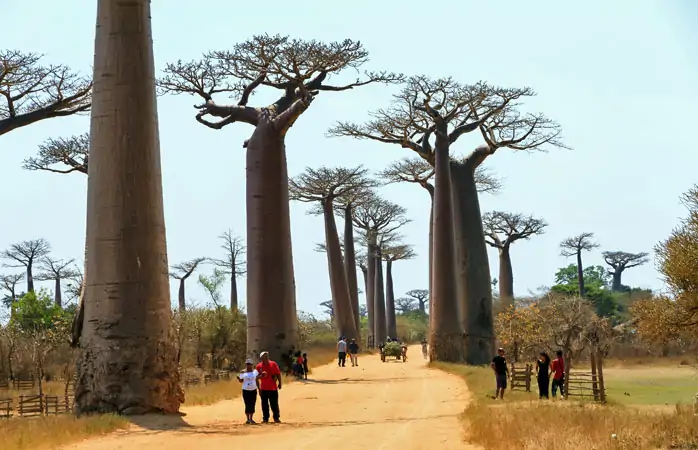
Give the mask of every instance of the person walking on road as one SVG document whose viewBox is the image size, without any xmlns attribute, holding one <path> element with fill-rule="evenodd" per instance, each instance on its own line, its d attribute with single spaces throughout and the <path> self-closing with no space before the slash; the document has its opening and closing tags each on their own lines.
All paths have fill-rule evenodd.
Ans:
<svg viewBox="0 0 698 450">
<path fill-rule="evenodd" d="M 537 380 L 538 385 L 539 389 L 539 399 L 549 399 L 549 382 L 550 362 L 551 362 L 550 358 L 546 352 L 541 352 L 536 366 Z"/>
<path fill-rule="evenodd" d="M 344 337 L 342 336 L 338 342 L 337 344 L 338 360 L 338 366 L 341 367 L 345 367 L 347 350 L 347 344 Z"/>
<path fill-rule="evenodd" d="M 246 423 L 249 424 L 255 424 L 253 418 L 255 411 L 257 396 L 257 380 L 265 375 L 265 373 L 259 373 L 254 367 L 253 359 L 248 359 L 244 362 L 246 367 L 244 371 L 238 375 L 238 380 L 242 385 L 242 395 L 245 407 Z"/>
<path fill-rule="evenodd" d="M 279 396 L 279 391 L 282 387 L 282 379 L 280 369 L 276 362 L 270 360 L 268 352 L 264 351 L 260 355 L 261 361 L 256 368 L 259 373 L 264 375 L 257 379 L 257 386 L 259 390 L 262 406 L 263 422 L 268 424 L 270 416 L 270 407 L 272 413 L 273 419 L 275 423 L 280 423 Z"/>
<path fill-rule="evenodd" d="M 564 396 L 564 386 L 565 364 L 562 351 L 558 350 L 556 353 L 556 359 L 552 361 L 550 368 L 553 375 L 552 386 L 552 396 L 554 400 L 556 398 L 558 387 L 560 390 L 561 396 Z"/>
<path fill-rule="evenodd" d="M 490 365 L 495 374 L 496 382 L 496 390 L 495 399 L 498 398 L 503 400 L 504 393 L 507 387 L 508 368 L 506 359 L 504 356 L 505 352 L 503 348 L 499 348 L 497 354 L 493 359 Z"/>
<path fill-rule="evenodd" d="M 421 343 L 421 347 L 424 359 L 426 360 L 428 357 L 428 344 L 426 339 L 423 339 Z"/>
<path fill-rule="evenodd" d="M 352 366 L 358 366 L 358 356 L 359 346 L 357 342 L 356 343 L 356 339 L 352 338 L 348 346 L 349 351 L 350 355 L 351 361 Z"/>
</svg>

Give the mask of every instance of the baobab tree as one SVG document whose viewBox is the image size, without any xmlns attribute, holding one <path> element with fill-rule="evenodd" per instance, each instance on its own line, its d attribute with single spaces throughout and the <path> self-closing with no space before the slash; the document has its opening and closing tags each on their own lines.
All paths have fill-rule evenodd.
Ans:
<svg viewBox="0 0 698 450">
<path fill-rule="evenodd" d="M 89 78 L 81 76 L 64 65 L 43 64 L 41 55 L 34 53 L 26 53 L 15 50 L 0 50 L 0 136 L 7 133 L 43 120 L 72 115 L 88 111 L 90 107 L 92 83 Z"/>
<path fill-rule="evenodd" d="M 373 194 L 360 203 L 353 211 L 353 221 L 354 227 L 363 232 L 366 244 L 366 299 L 368 314 L 368 332 L 375 342 L 379 342 L 386 337 L 385 325 L 386 321 L 384 313 L 384 305 L 379 305 L 375 295 L 376 283 L 377 265 L 380 261 L 377 254 L 380 236 L 389 236 L 404 225 L 411 221 L 405 217 L 406 210 L 402 207 Z M 338 214 L 343 215 L 341 209 Z M 379 311 L 375 311 L 378 304 Z"/>
<path fill-rule="evenodd" d="M 246 261 L 243 259 L 246 253 L 246 248 L 243 238 L 234 234 L 231 228 L 219 236 L 222 241 L 221 247 L 225 253 L 224 259 L 212 259 L 212 262 L 225 274 L 229 276 L 230 284 L 230 310 L 239 310 L 237 278 L 246 275 Z"/>
<path fill-rule="evenodd" d="M 513 270 L 510 251 L 513 243 L 520 240 L 526 240 L 535 235 L 543 234 L 547 224 L 544 220 L 518 214 L 496 211 L 483 214 L 483 223 L 485 234 L 485 239 L 488 245 L 499 250 L 499 298 L 503 305 L 514 305 Z"/>
<path fill-rule="evenodd" d="M 6 261 L 3 265 L 6 267 L 17 268 L 25 268 L 26 272 L 27 292 L 34 292 L 34 283 L 33 270 L 34 264 L 49 253 L 51 249 L 50 243 L 42 238 L 30 240 L 11 245 L 10 248 L 0 253 L 0 258 Z"/>
<path fill-rule="evenodd" d="M 87 174 L 88 170 L 89 154 L 89 133 L 67 137 L 53 138 L 49 139 L 40 145 L 36 156 L 28 158 L 23 161 L 23 168 L 27 170 L 37 170 L 63 174 L 74 173 L 72 172 Z"/>
<path fill-rule="evenodd" d="M 447 166 L 449 177 L 442 176 L 442 187 L 454 190 L 452 202 L 443 194 L 444 201 L 451 202 L 438 213 L 446 220 L 450 218 L 455 231 L 457 292 L 460 302 L 461 319 L 466 338 L 466 361 L 473 364 L 487 363 L 493 353 L 494 339 L 491 280 L 474 171 L 500 148 L 528 151 L 563 146 L 560 140 L 560 127 L 542 114 L 525 114 L 518 110 L 520 101 L 535 94 L 530 88 L 501 88 L 482 83 L 474 85 L 462 85 L 451 79 L 430 79 L 424 76 L 409 78 L 390 107 L 373 112 L 371 120 L 364 124 L 341 122 L 328 131 L 331 136 L 348 136 L 387 143 L 410 149 L 435 168 L 437 191 L 439 174 L 437 163 L 438 149 L 446 154 L 462 135 L 478 130 L 485 142 L 463 158 L 451 159 L 450 155 L 443 155 L 442 162 Z M 451 295 L 450 281 L 444 272 L 438 273 L 434 266 L 434 280 L 440 278 L 447 288 L 434 286 L 432 296 L 435 302 L 444 294 Z M 438 309 L 443 310 L 444 318 L 453 317 L 458 306 L 447 299 Z M 453 260 L 448 254 L 442 254 L 434 247 L 434 265 L 438 259 L 442 265 Z M 434 244 L 439 240 L 436 223 L 438 191 L 434 193 Z M 453 246 L 447 243 L 440 246 L 444 252 L 451 253 Z M 441 321 L 439 310 L 433 310 L 432 319 Z M 450 324 L 452 339 L 456 336 L 455 325 Z"/>
<path fill-rule="evenodd" d="M 254 126 L 251 137 L 243 145 L 247 150 L 246 205 L 248 253 L 247 265 L 248 329 L 248 352 L 271 351 L 270 358 L 278 360 L 295 344 L 297 321 L 289 210 L 288 180 L 285 145 L 286 133 L 319 93 L 343 91 L 374 83 L 389 83 L 402 80 L 401 75 L 384 72 L 367 72 L 364 77 L 351 83 L 340 85 L 329 84 L 329 78 L 347 69 L 358 70 L 368 59 L 368 53 L 359 42 L 348 40 L 327 43 L 301 40 L 279 35 L 258 35 L 245 42 L 234 45 L 232 49 L 207 52 L 200 61 L 170 63 L 165 66 L 165 75 L 159 82 L 161 92 L 194 95 L 204 102 L 197 107 L 196 121 L 212 129 L 220 129 L 236 121 Z M 248 103 L 251 93 L 261 86 L 275 89 L 281 94 L 273 104 L 252 108 Z M 213 97 L 221 94 L 238 96 L 237 104 L 223 105 L 216 102 Z M 221 119 L 216 121 L 208 120 L 207 116 Z"/>
<path fill-rule="evenodd" d="M 58 259 L 54 259 L 48 256 L 46 256 L 39 260 L 39 268 L 41 271 L 36 278 L 41 281 L 54 281 L 55 285 L 54 291 L 55 303 L 59 308 L 63 308 L 62 293 L 62 281 L 69 280 L 75 278 L 78 274 L 72 266 L 74 262 L 74 259 L 67 260 Z"/>
<path fill-rule="evenodd" d="M 397 261 L 415 258 L 416 254 L 411 246 L 402 244 L 404 245 L 392 245 L 387 247 L 382 250 L 382 256 L 386 263 L 386 278 L 385 282 L 386 288 L 386 319 L 388 336 L 397 336 L 397 331 L 395 298 L 393 278 L 393 263 Z"/>
<path fill-rule="evenodd" d="M 561 255 L 565 257 L 576 257 L 577 261 L 577 275 L 579 295 L 580 298 L 584 298 L 585 294 L 583 273 L 584 269 L 582 262 L 582 252 L 589 251 L 599 247 L 599 243 L 593 242 L 594 234 L 590 232 L 585 232 L 576 236 L 568 238 L 560 243 Z"/>
<path fill-rule="evenodd" d="M 170 266 L 170 277 L 179 281 L 178 300 L 178 305 L 179 311 L 185 311 L 186 309 L 185 284 L 186 280 L 190 277 L 200 264 L 206 260 L 206 258 L 199 257 Z"/>
<path fill-rule="evenodd" d="M 345 269 L 340 242 L 335 219 L 335 200 L 343 196 L 358 192 L 362 192 L 371 187 L 374 183 L 367 175 L 367 170 L 361 166 L 351 168 L 336 168 L 322 167 L 318 169 L 307 168 L 303 173 L 289 180 L 290 198 L 297 201 L 319 203 L 325 226 L 325 243 L 332 296 L 335 325 L 340 334 L 349 338 L 359 338 L 359 331 L 356 326 L 355 317 L 359 314 L 353 310 L 352 299 Z M 357 294 L 357 310 L 358 308 L 358 292 Z"/>
<path fill-rule="evenodd" d="M 613 278 L 612 281 L 612 291 L 617 292 L 622 290 L 622 275 L 625 270 L 645 264 L 649 261 L 648 257 L 648 253 L 644 252 L 638 253 L 631 253 L 620 251 L 604 251 L 602 255 L 607 265 L 608 265 L 614 270 L 610 271 Z"/>
<path fill-rule="evenodd" d="M 395 307 L 397 311 L 404 315 L 410 313 L 416 309 L 417 303 L 415 299 L 410 297 L 401 297 L 395 300 Z"/>
<path fill-rule="evenodd" d="M 405 293 L 406 296 L 414 299 L 418 304 L 419 311 L 423 314 L 426 314 L 426 306 L 427 302 L 431 303 L 430 298 L 429 291 L 422 289 L 414 289 Z"/>
<path fill-rule="evenodd" d="M 0 290 L 4 291 L 5 293 L 4 303 L 11 309 L 11 317 L 13 316 L 16 304 L 19 299 L 18 284 L 24 279 L 25 275 L 24 273 L 18 273 L 16 274 L 12 274 L 0 275 Z"/>
<path fill-rule="evenodd" d="M 154 64 L 149 0 L 135 0 L 128 3 L 98 0 L 95 43 L 93 104 L 91 109 L 90 154 L 87 196 L 87 269 L 85 273 L 85 295 L 75 397 L 76 413 L 118 413 L 128 415 L 157 412 L 176 413 L 183 399 L 177 366 L 177 354 L 171 338 L 171 311 L 163 202 Z"/>
<path fill-rule="evenodd" d="M 429 162 L 419 157 L 408 157 L 394 162 L 377 175 L 388 183 L 398 183 L 402 182 L 418 184 L 428 192 L 430 199 L 429 236 L 429 287 L 431 291 L 432 274 L 433 218 L 434 184 L 431 181 L 434 175 L 434 168 Z M 499 179 L 490 173 L 491 172 L 480 165 L 475 171 L 475 180 L 478 192 L 483 193 L 498 193 L 501 189 L 501 183 Z"/>
</svg>

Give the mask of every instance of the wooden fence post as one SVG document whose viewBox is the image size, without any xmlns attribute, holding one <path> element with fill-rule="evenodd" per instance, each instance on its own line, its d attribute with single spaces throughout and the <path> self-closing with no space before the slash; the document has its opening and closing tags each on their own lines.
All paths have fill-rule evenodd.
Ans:
<svg viewBox="0 0 698 450">
<path fill-rule="evenodd" d="M 606 403 L 606 399 L 605 386 L 603 372 L 603 358 L 597 347 L 595 347 L 594 351 L 596 355 L 596 360 L 598 377 L 599 391 L 599 398 L 602 403 Z"/>
<path fill-rule="evenodd" d="M 532 376 L 533 366 L 532 364 L 526 364 L 526 392 L 531 392 L 531 381 Z"/>
<path fill-rule="evenodd" d="M 599 401 L 600 398 L 599 393 L 599 388 L 597 380 L 597 366 L 596 349 L 593 345 L 590 350 L 591 375 L 593 396 L 595 401 Z"/>
</svg>

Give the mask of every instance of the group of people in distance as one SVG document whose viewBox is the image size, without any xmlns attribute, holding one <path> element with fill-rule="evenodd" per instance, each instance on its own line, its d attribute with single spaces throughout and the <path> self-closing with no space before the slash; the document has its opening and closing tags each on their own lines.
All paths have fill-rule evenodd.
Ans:
<svg viewBox="0 0 698 450">
<path fill-rule="evenodd" d="M 562 397 L 564 393 L 565 364 L 562 351 L 556 351 L 556 359 L 551 361 L 549 355 L 545 352 L 540 352 L 539 356 L 536 363 L 536 373 L 540 399 L 549 399 L 550 379 L 552 375 L 552 397 L 556 398 L 558 388 Z M 503 348 L 499 348 L 497 354 L 493 359 L 490 365 L 494 372 L 496 381 L 496 388 L 495 399 L 503 399 L 505 390 L 507 389 L 507 381 L 509 377 L 508 366 L 505 356 L 505 352 Z"/>
<path fill-rule="evenodd" d="M 358 366 L 358 359 L 359 345 L 353 337 L 347 344 L 346 338 L 342 335 L 337 342 L 338 362 L 338 367 L 345 367 L 347 353 L 349 354 L 351 362 L 352 367 Z"/>
</svg>

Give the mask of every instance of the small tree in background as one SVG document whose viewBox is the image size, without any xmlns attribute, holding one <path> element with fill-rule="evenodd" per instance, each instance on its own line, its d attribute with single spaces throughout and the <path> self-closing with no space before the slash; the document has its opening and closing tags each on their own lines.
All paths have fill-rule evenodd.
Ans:
<svg viewBox="0 0 698 450">
<path fill-rule="evenodd" d="M 599 244 L 593 241 L 594 234 L 590 232 L 586 232 L 579 235 L 566 239 L 560 243 L 561 255 L 567 257 L 576 257 L 577 263 L 577 267 L 578 295 L 583 298 L 585 297 L 585 290 L 582 259 L 582 253 L 599 247 Z"/>
<path fill-rule="evenodd" d="M 229 276 L 230 286 L 230 306 L 231 310 L 239 310 L 239 305 L 237 279 L 247 273 L 246 268 L 246 247 L 243 238 L 235 235 L 230 228 L 218 237 L 222 240 L 221 248 L 226 252 L 224 259 L 210 259 L 221 272 Z"/>
<path fill-rule="evenodd" d="M 0 253 L 0 259 L 5 260 L 4 266 L 14 268 L 26 268 L 27 292 L 34 291 L 34 281 L 33 272 L 34 264 L 49 253 L 51 249 L 50 244 L 45 239 L 41 238 L 40 239 L 30 240 L 11 245 L 10 248 Z"/>
</svg>

